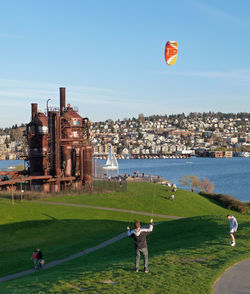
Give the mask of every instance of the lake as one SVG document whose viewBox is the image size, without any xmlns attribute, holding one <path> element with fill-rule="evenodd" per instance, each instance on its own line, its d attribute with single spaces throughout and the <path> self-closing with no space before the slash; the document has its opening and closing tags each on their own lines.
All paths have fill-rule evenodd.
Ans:
<svg viewBox="0 0 250 294">
<path fill-rule="evenodd" d="M 192 157 L 189 159 L 144 159 L 118 160 L 120 174 L 128 173 L 132 174 L 136 171 L 147 174 L 163 176 L 166 180 L 170 180 L 171 183 L 176 183 L 181 188 L 179 181 L 184 175 L 196 175 L 201 181 L 204 178 L 208 178 L 214 185 L 214 192 L 230 195 L 242 201 L 250 201 L 250 158 L 237 157 L 231 158 L 206 158 Z"/>
<path fill-rule="evenodd" d="M 192 157 L 189 159 L 138 159 L 118 160 L 120 174 L 124 174 L 126 173 L 133 174 L 135 170 L 140 173 L 144 172 L 145 174 L 158 175 L 164 177 L 172 183 L 176 183 L 181 188 L 179 181 L 184 175 L 196 175 L 201 181 L 204 178 L 208 178 L 214 185 L 214 193 L 221 193 L 230 195 L 242 201 L 250 201 L 250 158 L 237 157 L 231 158 L 204 158 Z M 19 160 L 8 160 L 6 161 L 0 161 L 0 170 L 5 170 L 10 166 L 14 166 L 23 164 L 23 161 Z"/>
</svg>

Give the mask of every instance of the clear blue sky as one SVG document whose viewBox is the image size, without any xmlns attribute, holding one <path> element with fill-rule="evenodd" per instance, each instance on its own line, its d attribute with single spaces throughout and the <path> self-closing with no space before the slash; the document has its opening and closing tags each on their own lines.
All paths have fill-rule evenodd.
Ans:
<svg viewBox="0 0 250 294">
<path fill-rule="evenodd" d="M 72 0 L 8 1 L 0 0 L 0 128 L 30 121 L 30 102 L 37 102 L 41 110 L 45 109 L 47 98 L 51 99 L 50 106 L 59 106 L 59 86 L 66 87 L 67 102 L 79 107 L 79 111 L 82 116 L 87 116 L 93 121 L 138 116 L 139 112 L 146 115 L 157 114 L 188 113 L 192 111 L 210 111 L 235 112 L 250 111 L 250 0 L 237 1 L 227 0 L 181 0 L 177 1 L 157 0 Z M 168 66 L 164 59 L 164 47 L 167 40 L 176 40 L 179 45 L 179 54 L 175 66 Z"/>
</svg>

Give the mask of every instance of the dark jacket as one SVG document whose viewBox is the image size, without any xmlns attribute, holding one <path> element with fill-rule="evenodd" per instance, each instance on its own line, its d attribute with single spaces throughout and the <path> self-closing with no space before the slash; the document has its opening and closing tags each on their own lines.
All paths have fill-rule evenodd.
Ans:
<svg viewBox="0 0 250 294">
<path fill-rule="evenodd" d="M 41 251 L 38 251 L 37 254 L 37 259 L 43 259 L 43 255 Z"/>
<path fill-rule="evenodd" d="M 147 246 L 146 236 L 151 232 L 152 232 L 153 228 L 153 224 L 150 224 L 149 228 L 148 229 L 144 228 L 135 229 L 131 231 L 129 229 L 128 234 L 128 236 L 134 239 L 136 249 L 140 249 L 148 247 Z"/>
</svg>

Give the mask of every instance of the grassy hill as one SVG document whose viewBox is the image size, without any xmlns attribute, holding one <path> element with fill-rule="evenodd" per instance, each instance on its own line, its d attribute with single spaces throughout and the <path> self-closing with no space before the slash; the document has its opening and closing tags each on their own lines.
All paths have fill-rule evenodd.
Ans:
<svg viewBox="0 0 250 294">
<path fill-rule="evenodd" d="M 0 284 L 0 293 L 78 293 L 82 292 L 93 293 L 211 293 L 211 286 L 215 279 L 226 267 L 250 255 L 249 250 L 250 216 L 234 213 L 239 222 L 239 231 L 236 236 L 237 247 L 230 247 L 228 234 L 229 226 L 226 218 L 227 210 L 196 194 L 187 191 L 177 190 L 174 203 L 167 199 L 170 194 L 165 187 L 153 184 L 139 184 L 131 183 L 128 187 L 128 192 L 98 195 L 72 196 L 57 197 L 49 200 L 137 210 L 165 214 L 184 216 L 190 217 L 178 220 L 155 219 L 161 222 L 148 237 L 150 274 L 146 275 L 142 271 L 135 275 L 133 260 L 134 256 L 133 241 L 129 238 L 121 240 L 103 249 L 48 270 L 41 271 L 28 276 Z M 100 243 L 120 233 L 135 219 L 139 219 L 143 222 L 148 222 L 149 217 L 127 213 L 105 211 L 88 208 L 57 206 L 24 201 L 18 202 L 13 206 L 6 200 L 0 200 L 0 233 L 2 242 L 0 244 L 0 257 L 1 261 L 0 274 L 2 276 L 29 268 L 33 265 L 29 259 L 34 248 L 40 247 L 44 253 L 46 262 L 62 258 Z"/>
<path fill-rule="evenodd" d="M 170 192 L 168 187 L 162 185 L 145 182 L 143 183 L 128 183 L 128 192 L 114 192 L 106 194 L 73 195 L 69 196 L 59 196 L 46 199 L 48 201 L 64 202 L 68 203 L 83 204 L 124 209 L 129 209 L 137 211 L 141 211 L 160 214 L 165 214 L 188 217 L 191 216 L 218 214 L 224 214 L 228 211 L 209 200 L 195 193 L 179 189 L 175 193 L 175 201 L 173 202 L 168 199 L 172 192 Z"/>
</svg>

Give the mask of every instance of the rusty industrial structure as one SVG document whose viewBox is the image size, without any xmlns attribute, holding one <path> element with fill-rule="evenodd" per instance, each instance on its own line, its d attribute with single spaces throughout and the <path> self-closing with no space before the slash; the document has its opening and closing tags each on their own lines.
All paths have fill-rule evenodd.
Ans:
<svg viewBox="0 0 250 294">
<path fill-rule="evenodd" d="M 28 159 L 29 165 L 28 175 L 33 177 L 43 176 L 41 180 L 32 181 L 33 188 L 39 190 L 42 185 L 44 192 L 57 192 L 67 188 L 80 189 L 85 185 L 92 185 L 92 147 L 90 143 L 90 135 L 89 131 L 90 125 L 88 118 L 82 118 L 78 113 L 77 109 L 68 104 L 66 105 L 65 88 L 60 88 L 60 108 L 49 108 L 47 103 L 47 114 L 38 111 L 37 103 L 31 103 L 31 121 L 27 126 L 26 136 L 29 149 Z"/>
<path fill-rule="evenodd" d="M 26 160 L 28 167 L 26 172 L 26 176 L 19 178 L 15 175 L 8 181 L 1 181 L 0 186 L 4 186 L 8 185 L 10 187 L 19 183 L 29 182 L 31 190 L 47 192 L 57 192 L 67 189 L 81 189 L 86 185 L 91 186 L 93 181 L 92 176 L 92 147 L 90 143 L 90 124 L 88 118 L 83 118 L 78 114 L 78 110 L 69 104 L 66 105 L 65 88 L 60 88 L 60 108 L 49 108 L 47 103 L 47 109 L 46 113 L 39 111 L 36 103 L 31 103 L 31 121 L 27 126 L 25 134 L 27 140 L 28 152 Z"/>
</svg>

